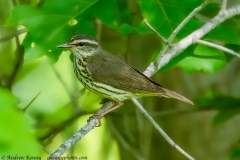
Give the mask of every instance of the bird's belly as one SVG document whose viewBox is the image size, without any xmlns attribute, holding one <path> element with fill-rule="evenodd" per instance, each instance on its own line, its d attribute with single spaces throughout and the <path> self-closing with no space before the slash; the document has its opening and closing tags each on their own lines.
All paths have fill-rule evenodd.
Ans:
<svg viewBox="0 0 240 160">
<path fill-rule="evenodd" d="M 95 93 L 107 98 L 117 101 L 123 101 L 127 99 L 129 99 L 135 96 L 131 94 L 133 93 L 127 91 L 121 90 L 105 84 L 94 82 L 95 83 L 86 84 L 89 86 L 86 88 L 91 87 L 88 89 Z"/>
<path fill-rule="evenodd" d="M 74 70 L 75 74 L 79 80 L 83 85 L 84 86 L 91 91 L 106 98 L 113 99 L 111 100 L 118 101 L 123 101 L 130 98 L 135 97 L 131 92 L 126 91 L 115 88 L 109 85 L 104 84 L 96 82 L 95 82 L 92 80 L 90 75 L 88 75 L 85 69 L 79 66 L 78 67 L 78 68 Z"/>
</svg>

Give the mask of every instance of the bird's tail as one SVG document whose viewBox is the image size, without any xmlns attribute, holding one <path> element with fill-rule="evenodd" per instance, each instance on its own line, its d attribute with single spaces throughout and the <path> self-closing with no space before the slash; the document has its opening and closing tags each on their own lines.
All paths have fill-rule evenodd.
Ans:
<svg viewBox="0 0 240 160">
<path fill-rule="evenodd" d="M 192 105 L 194 105 L 194 103 L 188 99 L 181 95 L 175 92 L 162 87 L 161 88 L 164 92 L 165 90 L 165 95 L 163 96 L 170 98 L 174 98 L 184 102 L 188 103 Z"/>
</svg>

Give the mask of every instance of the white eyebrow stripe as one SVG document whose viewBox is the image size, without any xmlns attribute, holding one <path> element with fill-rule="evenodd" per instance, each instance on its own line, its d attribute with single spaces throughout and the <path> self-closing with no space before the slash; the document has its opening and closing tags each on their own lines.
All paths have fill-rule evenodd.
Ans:
<svg viewBox="0 0 240 160">
<path fill-rule="evenodd" d="M 99 43 L 95 41 L 87 40 L 79 40 L 77 41 L 76 42 L 76 43 L 85 42 L 83 43 L 88 43 L 92 44 L 99 45 Z"/>
</svg>

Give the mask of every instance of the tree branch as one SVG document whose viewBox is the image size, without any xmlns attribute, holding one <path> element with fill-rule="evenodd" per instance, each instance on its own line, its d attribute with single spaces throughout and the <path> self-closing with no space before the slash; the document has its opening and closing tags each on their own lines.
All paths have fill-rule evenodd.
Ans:
<svg viewBox="0 0 240 160">
<path fill-rule="evenodd" d="M 49 158 L 50 159 L 56 159 L 54 158 L 59 157 L 81 139 L 89 132 L 98 124 L 98 120 L 96 119 L 92 119 L 82 128 L 75 134 L 69 139 L 62 144 Z M 94 114 L 97 115 L 98 115 L 105 112 L 105 111 L 110 109 L 113 105 L 111 101 L 108 101 L 103 104 L 103 106 Z"/>
<path fill-rule="evenodd" d="M 56 77 L 62 85 L 67 93 L 70 99 L 71 99 L 71 103 L 73 104 L 74 109 L 75 109 L 79 108 L 75 97 L 74 96 L 68 88 L 66 84 L 62 78 L 61 77 L 56 68 L 52 65 L 53 66 L 51 66 L 54 73 L 55 73 Z"/>
<path fill-rule="evenodd" d="M 6 86 L 7 88 L 11 90 L 11 88 L 15 79 L 20 68 L 22 66 L 24 53 L 24 48 L 20 43 L 18 36 L 15 36 L 17 48 L 15 52 L 16 59 L 14 68 L 13 69 L 12 73 L 8 80 L 8 82 Z"/>
<path fill-rule="evenodd" d="M 136 99 L 133 98 L 131 99 L 136 106 L 140 111 L 149 121 L 157 130 L 164 138 L 168 143 L 176 149 L 183 155 L 190 160 L 194 160 L 194 158 L 192 157 L 183 150 L 168 136 L 161 128 L 148 113 Z"/>
<path fill-rule="evenodd" d="M 238 57 L 239 59 L 240 57 L 240 53 L 238 53 L 230 49 L 219 45 L 214 43 L 209 42 L 202 40 L 195 40 L 196 43 L 205 45 L 211 47 L 218 49 L 233 55 Z"/>
<path fill-rule="evenodd" d="M 145 19 L 143 20 L 146 25 L 156 34 L 157 34 L 160 39 L 166 44 L 169 42 L 158 32 L 148 23 L 147 19 Z"/>
<path fill-rule="evenodd" d="M 182 51 L 194 43 L 195 41 L 200 39 L 212 30 L 218 25 L 229 18 L 230 18 L 236 15 L 240 14 L 240 5 L 237 5 L 230 8 L 229 8 L 224 12 L 223 13 L 221 9 L 220 12 L 208 22 L 204 24 L 204 25 L 187 36 L 177 43 L 173 45 L 173 47 L 167 52 L 162 55 L 161 52 L 161 50 L 158 56 L 154 62 L 153 61 L 143 73 L 149 77 L 150 77 L 155 73 L 161 68 L 165 65 L 173 58 L 176 56 Z"/>
<path fill-rule="evenodd" d="M 81 116 L 91 114 L 93 113 L 81 111 L 78 111 L 74 113 L 75 114 L 70 117 L 70 118 L 66 120 L 61 122 L 60 124 L 49 126 L 48 127 L 52 129 L 48 131 L 46 131 L 44 135 L 39 137 L 38 138 L 39 141 L 43 141 L 47 139 L 49 139 L 46 141 L 51 141 L 51 139 L 53 139 L 55 135 L 56 135 L 60 132 L 62 131 L 74 121 Z M 39 128 L 42 127 L 40 128 L 45 127 L 47 126 L 42 126 L 37 125 L 35 126 Z"/>
<path fill-rule="evenodd" d="M 33 99 L 26 105 L 27 106 L 23 108 L 22 111 L 25 112 L 29 107 L 36 99 L 41 93 L 40 91 L 34 98 L 33 96 Z"/>
<path fill-rule="evenodd" d="M 14 38 L 14 37 L 27 32 L 27 29 L 25 28 L 23 29 L 17 30 L 10 35 L 9 35 L 5 37 L 0 38 L 0 43 L 7 41 L 13 38 Z"/>
<path fill-rule="evenodd" d="M 12 38 L 15 37 L 16 45 L 17 49 L 16 47 L 15 56 L 15 60 L 16 60 L 14 65 L 13 70 L 11 74 L 8 78 L 7 82 L 5 86 L 6 87 L 11 90 L 12 85 L 14 81 L 21 66 L 22 66 L 24 53 L 24 48 L 20 43 L 19 36 L 18 38 L 19 33 L 19 30 L 16 31 L 16 28 L 15 31 L 11 36 L 8 36 L 0 39 L 0 43 Z M 15 0 L 12 0 L 13 7 L 14 6 L 18 5 L 17 4 Z M 17 32 L 18 34 L 16 34 Z M 21 31 L 20 32 L 21 34 Z"/>
<path fill-rule="evenodd" d="M 224 13 L 225 12 L 227 8 L 227 4 L 228 0 L 223 0 L 222 3 L 221 9 Z"/>
<path fill-rule="evenodd" d="M 60 146 L 49 158 L 50 159 L 56 159 L 56 157 L 60 157 L 64 152 L 73 146 L 77 142 L 82 138 L 96 126 L 98 122 L 98 120 L 94 119 L 93 119 L 89 122 L 75 134 L 69 139 Z"/>
<path fill-rule="evenodd" d="M 169 42 L 167 43 L 172 43 L 173 40 L 180 31 L 193 17 L 201 10 L 213 0 L 206 0 L 206 1 L 201 4 L 201 5 L 196 8 L 183 20 L 173 32 L 170 36 L 167 41 Z"/>
</svg>

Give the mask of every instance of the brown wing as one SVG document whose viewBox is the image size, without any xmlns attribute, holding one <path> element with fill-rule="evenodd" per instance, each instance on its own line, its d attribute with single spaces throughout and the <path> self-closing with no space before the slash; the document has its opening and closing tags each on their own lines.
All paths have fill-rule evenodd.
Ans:
<svg viewBox="0 0 240 160">
<path fill-rule="evenodd" d="M 97 53 L 93 55 L 86 60 L 87 62 L 87 67 L 88 69 L 91 73 L 93 80 L 97 82 L 107 84 L 115 88 L 122 89 L 136 93 L 157 93 L 161 92 L 161 87 L 157 87 L 161 85 L 159 85 L 152 81 L 144 75 L 124 62 L 119 59 L 111 54 L 106 52 L 102 52 L 104 53 Z M 163 89 L 162 92 L 164 92 Z"/>
</svg>

